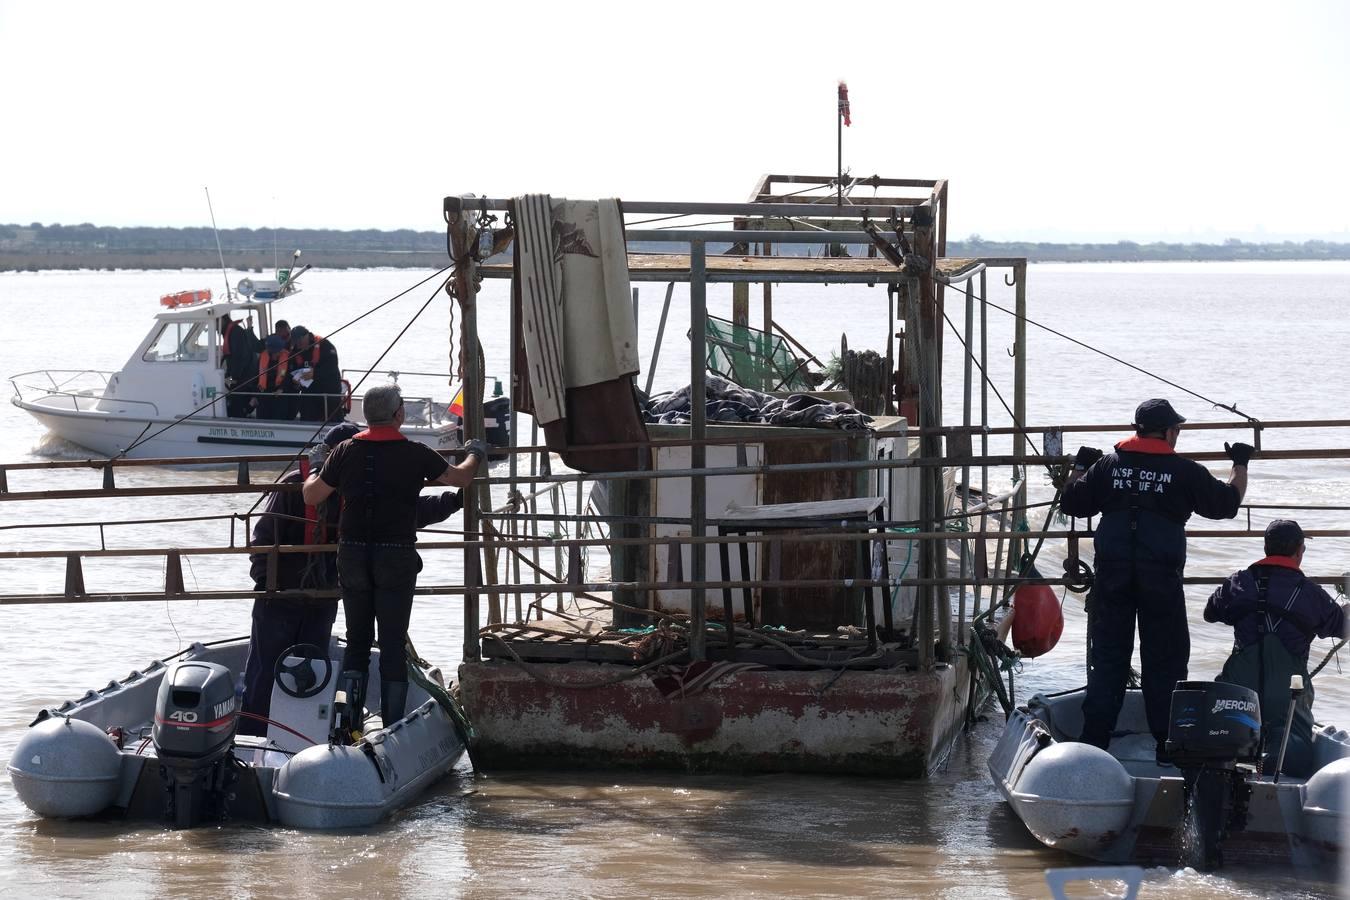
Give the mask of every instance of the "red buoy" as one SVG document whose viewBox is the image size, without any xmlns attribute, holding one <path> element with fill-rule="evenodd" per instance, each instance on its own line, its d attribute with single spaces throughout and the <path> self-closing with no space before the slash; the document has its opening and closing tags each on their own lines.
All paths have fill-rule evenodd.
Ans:
<svg viewBox="0 0 1350 900">
<path fill-rule="evenodd" d="M 1032 565 L 1026 574 L 1032 580 L 1019 586 L 1014 594 L 1013 605 L 1012 640 L 1014 648 L 1025 658 L 1034 658 L 1049 652 L 1057 643 L 1062 633 L 1064 624 L 1061 605 L 1051 586 L 1041 581 L 1041 574 Z"/>
</svg>

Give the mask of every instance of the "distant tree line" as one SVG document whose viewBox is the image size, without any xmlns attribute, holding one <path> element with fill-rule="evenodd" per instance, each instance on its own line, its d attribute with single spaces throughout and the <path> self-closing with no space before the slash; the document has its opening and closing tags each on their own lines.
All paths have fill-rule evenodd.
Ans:
<svg viewBox="0 0 1350 900">
<path fill-rule="evenodd" d="M 32 223 L 0 225 L 0 270 L 60 268 L 212 268 L 219 264 L 215 233 L 210 228 L 120 227 Z M 252 269 L 270 266 L 278 256 L 284 264 L 293 249 L 303 249 L 306 261 L 322 267 L 345 268 L 378 266 L 435 267 L 448 263 L 444 232 L 403 230 L 262 229 L 238 228 L 219 231 L 220 246 L 230 267 Z M 1221 243 L 1172 243 L 1158 242 L 1070 243 L 989 241 L 977 234 L 947 243 L 948 257 L 1023 257 L 1033 261 L 1121 261 L 1350 260 L 1350 244 L 1313 240 L 1301 242 L 1250 243 L 1232 238 Z M 688 249 L 678 244 L 634 243 L 632 250 L 679 252 Z M 785 245 L 778 252 L 824 256 L 825 246 Z M 709 245 L 709 253 L 725 252 L 731 245 Z M 852 256 L 866 252 L 863 248 L 848 247 Z"/>
<path fill-rule="evenodd" d="M 946 254 L 950 257 L 1023 257 L 1033 261 L 1231 261 L 1254 260 L 1350 260 L 1350 244 L 1316 240 L 1251 243 L 1232 238 L 1220 243 L 1183 243 L 1118 241 L 1113 243 L 988 242 L 976 234 L 962 241 L 948 241 Z"/>
</svg>

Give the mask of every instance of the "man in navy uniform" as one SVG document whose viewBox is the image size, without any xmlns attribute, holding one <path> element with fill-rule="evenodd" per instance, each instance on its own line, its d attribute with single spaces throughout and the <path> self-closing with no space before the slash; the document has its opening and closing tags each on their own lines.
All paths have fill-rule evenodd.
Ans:
<svg viewBox="0 0 1350 900">
<path fill-rule="evenodd" d="M 1218 679 L 1247 687 L 1259 693 L 1265 774 L 1275 773 L 1291 697 L 1289 686 L 1292 675 L 1302 676 L 1304 689 L 1296 704 L 1283 773 L 1296 777 L 1309 776 L 1312 764 L 1313 691 L 1307 667 L 1310 645 L 1313 637 L 1348 637 L 1345 607 L 1335 603 L 1325 590 L 1302 574 L 1301 566 L 1306 546 L 1303 532 L 1297 521 L 1278 519 L 1268 524 L 1264 534 L 1265 557 L 1231 576 L 1210 596 L 1203 614 L 1206 622 L 1220 622 L 1234 627 L 1234 648 Z"/>
<path fill-rule="evenodd" d="M 243 678 L 244 688 L 242 710 L 255 716 L 268 717 L 276 662 L 285 650 L 297 644 L 311 644 L 327 652 L 338 606 L 337 598 L 324 600 L 299 598 L 254 600 L 249 653 Z M 250 546 L 265 549 L 274 545 L 328 544 L 336 542 L 341 504 L 334 499 L 316 506 L 307 505 L 300 492 L 272 492 L 254 528 Z M 276 590 L 306 591 L 329 590 L 339 588 L 336 552 L 277 554 Z M 282 479 L 282 484 L 299 484 L 321 468 L 331 449 L 360 432 L 355 424 L 343 423 L 332 428 L 296 470 Z M 416 527 L 421 528 L 443 521 L 462 508 L 463 489 L 417 498 Z M 262 550 L 250 555 L 250 573 L 257 591 L 267 591 L 268 553 Z M 239 733 L 265 736 L 268 723 L 247 716 L 239 722 Z"/>
<path fill-rule="evenodd" d="M 1163 759 L 1172 692 L 1177 682 L 1187 677 L 1190 645 L 1182 579 L 1186 557 L 1185 524 L 1193 512 L 1210 519 L 1235 518 L 1247 487 L 1247 463 L 1256 450 L 1247 444 L 1224 444 L 1233 468 L 1226 483 L 1214 477 L 1204 466 L 1174 453 L 1183 419 L 1164 399 L 1149 399 L 1137 406 L 1134 422 L 1136 436 L 1118 443 L 1110 455 L 1089 447 L 1081 447 L 1063 491 L 1061 507 L 1065 514 L 1077 517 L 1101 516 L 1094 537 L 1096 577 L 1089 599 L 1089 670 L 1080 741 L 1107 749 L 1124 699 L 1134 647 L 1135 621 L 1139 626 L 1142 688 L 1149 727 L 1157 743 L 1159 759 Z"/>
</svg>

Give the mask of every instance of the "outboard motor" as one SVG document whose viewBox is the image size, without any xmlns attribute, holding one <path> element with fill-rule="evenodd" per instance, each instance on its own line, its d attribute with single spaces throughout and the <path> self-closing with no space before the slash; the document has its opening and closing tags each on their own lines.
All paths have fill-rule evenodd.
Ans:
<svg viewBox="0 0 1350 900">
<path fill-rule="evenodd" d="M 158 693 L 152 736 L 160 766 L 160 776 L 167 793 L 167 815 L 176 827 L 191 827 L 202 820 L 223 820 L 237 776 L 231 748 L 238 725 L 238 705 L 232 672 L 223 665 L 207 662 L 187 661 L 174 664 L 164 675 Z"/>
<path fill-rule="evenodd" d="M 1256 692 L 1240 685 L 1219 682 L 1179 681 L 1172 695 L 1169 731 L 1166 747 L 1170 759 L 1181 771 L 1185 785 L 1186 817 L 1183 835 L 1183 849 L 1188 854 L 1187 862 L 1200 870 L 1212 870 L 1222 864 L 1221 844 L 1229 833 L 1245 827 L 1250 787 L 1245 779 L 1256 770 L 1237 766 L 1259 762 L 1261 741 L 1259 700 Z"/>
</svg>

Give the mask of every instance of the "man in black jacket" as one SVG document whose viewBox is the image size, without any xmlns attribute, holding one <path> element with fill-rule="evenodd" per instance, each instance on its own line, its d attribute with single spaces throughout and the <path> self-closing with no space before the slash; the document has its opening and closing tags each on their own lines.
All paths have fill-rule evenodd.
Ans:
<svg viewBox="0 0 1350 900">
<path fill-rule="evenodd" d="M 257 358 L 260 342 L 247 323 L 233 320 L 227 314 L 220 317 L 217 323 L 220 340 L 220 360 L 225 372 L 225 387 L 229 392 L 225 399 L 227 416 L 234 418 L 247 417 L 252 409 L 253 394 L 256 390 Z"/>
<path fill-rule="evenodd" d="M 427 446 L 407 440 L 399 431 L 404 421 L 403 398 L 397 384 L 384 384 L 368 389 L 362 403 L 369 427 L 335 448 L 318 473 L 312 473 L 302 486 L 305 502 L 317 505 L 336 493 L 344 500 L 339 525 L 338 565 L 347 629 L 347 642 L 342 678 L 358 698 L 364 696 L 371 648 L 378 624 L 380 646 L 381 716 L 386 723 L 403 716 L 408 686 L 404 644 L 421 560 L 416 550 L 415 515 L 419 492 L 430 483 L 466 488 L 488 452 L 482 440 L 469 440 L 464 447 L 468 458 L 454 467 Z"/>
<path fill-rule="evenodd" d="M 1190 645 L 1182 577 L 1186 559 L 1185 523 L 1193 512 L 1210 519 L 1235 518 L 1247 485 L 1247 463 L 1255 451 L 1247 444 L 1224 445 L 1233 465 L 1228 482 L 1219 481 L 1204 466 L 1174 453 L 1183 419 L 1165 399 L 1150 399 L 1140 404 L 1135 415 L 1136 436 L 1117 444 L 1110 455 L 1089 447 L 1080 448 L 1062 496 L 1061 511 L 1075 517 L 1101 516 L 1094 537 L 1095 582 L 1089 598 L 1089 670 L 1080 741 L 1107 749 L 1123 702 L 1133 650 L 1136 618 L 1139 626 L 1142 688 L 1149 727 L 1157 743 L 1159 760 L 1164 760 L 1171 694 L 1177 682 L 1187 677 Z"/>
<path fill-rule="evenodd" d="M 1291 698 L 1289 686 L 1292 675 L 1302 676 L 1304 689 L 1296 704 L 1283 773 L 1296 777 L 1310 775 L 1312 760 L 1312 704 L 1314 695 L 1307 667 L 1312 638 L 1348 637 L 1346 609 L 1334 602 L 1324 589 L 1304 576 L 1301 568 L 1306 546 L 1302 529 L 1294 520 L 1273 520 L 1264 533 L 1265 557 L 1231 576 L 1210 596 L 1203 614 L 1206 622 L 1220 622 L 1234 627 L 1234 647 L 1218 680 L 1246 686 L 1259 694 L 1265 774 L 1274 774 Z"/>
<path fill-rule="evenodd" d="M 249 654 L 244 675 L 243 712 L 266 717 L 269 713 L 275 664 L 284 651 L 297 644 L 311 644 L 327 652 L 338 605 L 337 599 L 256 599 L 254 604 Z M 272 493 L 253 530 L 250 547 L 336 543 L 340 504 L 335 500 L 306 507 L 300 491 Z M 328 590 L 338 588 L 336 552 L 277 554 L 276 590 Z M 447 519 L 462 507 L 462 489 L 417 498 L 416 527 L 421 528 Z M 330 430 L 322 442 L 296 472 L 286 475 L 282 484 L 302 484 L 311 471 L 317 471 L 330 450 L 358 432 L 358 426 L 346 422 Z M 257 591 L 267 591 L 268 552 L 250 554 L 250 573 Z M 238 729 L 243 734 L 266 735 L 267 723 L 243 716 Z"/>
<path fill-rule="evenodd" d="M 343 389 L 338 354 L 334 346 L 328 339 L 312 333 L 304 326 L 296 326 L 290 330 L 291 366 L 293 373 L 307 369 L 309 383 L 301 386 L 299 401 L 300 420 L 325 421 L 341 418 Z"/>
</svg>

